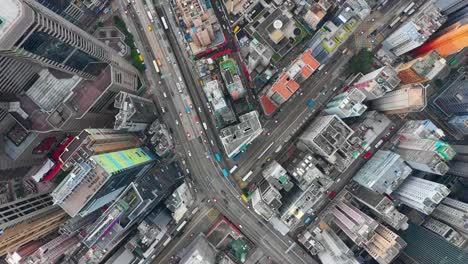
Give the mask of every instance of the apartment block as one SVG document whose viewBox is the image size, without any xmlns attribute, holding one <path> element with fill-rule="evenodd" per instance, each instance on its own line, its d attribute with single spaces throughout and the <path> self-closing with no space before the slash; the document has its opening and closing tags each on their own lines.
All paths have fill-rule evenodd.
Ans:
<svg viewBox="0 0 468 264">
<path fill-rule="evenodd" d="M 366 100 L 371 100 L 379 98 L 383 96 L 384 94 L 393 90 L 398 86 L 401 81 L 398 77 L 395 69 L 389 66 L 385 66 L 381 68 L 373 71 L 363 76 L 354 83 L 352 87 L 357 89 L 363 92 L 366 96 Z"/>
<path fill-rule="evenodd" d="M 427 104 L 426 88 L 420 84 L 411 84 L 409 85 L 405 85 L 398 89 L 388 92 L 384 95 L 379 98 L 375 99 L 371 101 L 371 108 L 378 111 L 381 111 L 387 114 L 400 114 L 412 112 L 418 112 L 423 111 Z"/>
<path fill-rule="evenodd" d="M 445 198 L 435 209 L 431 215 L 433 217 L 438 220 L 447 224 L 458 231 L 468 237 L 468 204 L 454 199 L 449 198 Z"/>
<path fill-rule="evenodd" d="M 330 101 L 329 101 L 324 110 L 327 114 L 332 115 L 336 115 L 341 118 L 345 118 L 350 117 L 359 116 L 367 110 L 367 106 L 362 103 L 366 99 L 366 95 L 359 89 L 354 88 L 350 90 L 340 94 L 336 96 Z"/>
<path fill-rule="evenodd" d="M 399 212 L 392 201 L 387 196 L 380 194 L 365 187 L 357 185 L 349 189 L 349 191 L 353 198 L 354 198 L 362 204 L 366 206 L 378 217 L 391 227 L 397 230 L 405 230 L 408 226 L 408 220 L 407 216 Z"/>
<path fill-rule="evenodd" d="M 439 203 L 451 192 L 445 185 L 437 183 L 427 180 L 411 176 L 399 187 L 399 188 L 392 193 L 392 197 L 400 201 L 404 204 L 427 215 L 431 214 Z"/>
<path fill-rule="evenodd" d="M 119 109 L 119 112 L 115 115 L 114 130 L 123 130 L 131 132 L 142 131 L 154 120 L 157 115 L 156 107 L 152 100 L 148 99 L 125 92 L 121 91 L 115 98 L 114 105 L 115 108 Z"/>
<path fill-rule="evenodd" d="M 444 69 L 446 65 L 446 61 L 441 57 L 437 51 L 434 50 L 424 55 L 414 59 L 397 67 L 396 70 L 398 72 L 398 76 L 402 84 L 423 83 L 429 81 L 433 79 Z"/>
<path fill-rule="evenodd" d="M 272 185 L 266 181 L 259 185 L 257 189 L 252 193 L 252 197 L 251 199 L 252 203 L 252 207 L 255 212 L 261 216 L 266 220 L 269 221 L 273 215 L 277 212 L 278 208 L 282 205 L 281 200 L 281 195 L 279 191 Z"/>
<path fill-rule="evenodd" d="M 424 227 L 439 235 L 445 239 L 452 244 L 456 246 L 461 248 L 466 243 L 467 239 L 462 235 L 453 229 L 453 228 L 446 224 L 435 219 L 430 217 L 431 218 L 426 219 L 422 225 Z"/>
</svg>

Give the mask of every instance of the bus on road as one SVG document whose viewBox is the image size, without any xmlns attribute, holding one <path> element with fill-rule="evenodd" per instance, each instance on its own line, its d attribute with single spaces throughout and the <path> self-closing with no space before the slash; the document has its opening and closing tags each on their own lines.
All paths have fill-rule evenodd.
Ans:
<svg viewBox="0 0 468 264">
<path fill-rule="evenodd" d="M 221 157 L 219 153 L 217 152 L 216 151 L 215 156 L 216 160 L 219 162 L 221 162 Z"/>
<path fill-rule="evenodd" d="M 238 166 L 236 165 L 235 165 L 230 169 L 229 173 L 232 174 L 236 169 L 237 171 Z"/>
<path fill-rule="evenodd" d="M 161 20 L 163 24 L 165 30 L 166 29 L 167 31 L 168 27 L 168 26 L 164 17 L 162 16 L 161 15 Z"/>
<path fill-rule="evenodd" d="M 246 182 L 245 181 L 253 174 L 253 171 L 252 170 L 248 172 L 242 179 L 242 181 Z"/>
</svg>

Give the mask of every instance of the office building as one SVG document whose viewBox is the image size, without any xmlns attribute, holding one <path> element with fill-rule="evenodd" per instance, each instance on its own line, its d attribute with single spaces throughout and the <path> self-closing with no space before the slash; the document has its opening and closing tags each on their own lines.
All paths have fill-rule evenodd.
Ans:
<svg viewBox="0 0 468 264">
<path fill-rule="evenodd" d="M 306 50 L 303 54 L 299 55 L 293 63 L 286 68 L 284 72 L 280 74 L 280 75 L 274 84 L 267 90 L 266 95 L 274 105 L 279 106 L 288 100 L 300 87 L 301 83 L 308 79 L 321 64 L 312 56 L 312 52 L 310 50 Z"/>
<path fill-rule="evenodd" d="M 40 193 L 32 195 L 11 202 L 0 204 L 0 230 L 4 232 L 9 229 L 19 224 L 27 222 L 40 216 L 52 212 L 58 208 L 53 207 L 53 202 L 52 198 L 48 192 L 46 193 Z M 1 238 L 5 238 L 4 236 Z"/>
<path fill-rule="evenodd" d="M 435 139 L 419 139 L 410 138 L 401 140 L 398 145 L 398 149 L 417 150 L 423 152 L 428 152 L 437 154 L 443 158 L 443 160 L 448 161 L 452 160 L 455 157 L 456 153 L 455 151 L 450 145 L 443 141 Z"/>
<path fill-rule="evenodd" d="M 458 21 L 456 21 L 450 26 L 446 28 L 435 38 L 429 41 L 413 51 L 415 54 L 420 55 L 425 54 L 430 51 L 435 50 L 443 57 L 453 54 L 468 46 L 468 19 L 465 17 Z M 461 9 L 461 13 L 466 16 L 466 5 L 463 11 Z M 437 1 L 440 2 L 449 2 L 447 1 Z"/>
<path fill-rule="evenodd" d="M 107 1 L 105 0 L 80 0 L 68 2 L 69 1 L 43 0 L 35 0 L 47 8 L 61 16 L 65 18 L 65 19 L 81 28 L 88 28 L 95 22 L 97 18 L 96 14 L 97 14 L 103 10 Z"/>
<path fill-rule="evenodd" d="M 352 196 L 358 201 L 368 207 L 372 212 L 374 214 L 388 225 L 397 230 L 405 230 L 408 226 L 408 220 L 407 216 L 399 212 L 396 208 L 393 202 L 386 196 L 378 193 L 367 188 L 362 186 L 357 185 L 352 187 L 349 191 Z"/>
<path fill-rule="evenodd" d="M 354 131 L 348 126 L 336 115 L 329 115 L 327 116 L 323 116 L 316 118 L 312 124 L 299 136 L 300 141 L 312 151 L 332 161 L 338 159 L 334 156 L 338 150 L 348 143 L 348 139 L 353 135 Z"/>
<path fill-rule="evenodd" d="M 184 251 L 179 262 L 181 264 L 187 264 L 208 263 L 215 263 L 217 251 L 208 241 L 206 237 L 202 234 L 199 234 L 187 247 Z"/>
<path fill-rule="evenodd" d="M 464 115 L 468 113 L 468 88 L 467 73 L 461 73 L 456 79 L 449 82 L 445 84 L 446 88 L 435 98 L 433 102 L 437 108 L 443 112 L 447 117 L 454 115 Z"/>
<path fill-rule="evenodd" d="M 238 154 L 245 149 L 253 141 L 262 133 L 263 129 L 259 119 L 258 111 L 252 111 L 239 116 L 239 123 L 222 129 L 219 132 L 219 136 L 225 150 L 225 151 L 229 158 L 232 158 Z"/>
<path fill-rule="evenodd" d="M 413 224 L 410 224 L 409 228 L 403 232 L 400 232 L 401 237 L 407 242 L 407 246 L 403 251 L 404 254 L 408 256 L 410 263 L 461 263 L 468 263 L 468 255 L 466 254 L 466 250 L 459 248 L 449 242 L 444 238 L 424 227 Z"/>
<path fill-rule="evenodd" d="M 284 189 L 288 192 L 293 186 L 293 184 L 290 177 L 284 167 L 275 160 L 272 160 L 271 162 L 266 165 L 262 171 L 262 175 L 265 179 L 268 182 L 272 185 L 277 189 L 280 190 Z"/>
<path fill-rule="evenodd" d="M 167 208 L 172 212 L 172 216 L 176 223 L 179 223 L 180 220 L 184 218 L 189 209 L 192 205 L 194 201 L 194 198 L 186 183 L 184 182 L 169 196 L 165 202 Z"/>
<path fill-rule="evenodd" d="M 380 223 L 376 229 L 375 228 L 375 233 L 371 241 L 367 244 L 364 247 L 369 254 L 380 264 L 390 264 L 400 253 L 406 246 L 407 244 L 401 237 Z"/>
<path fill-rule="evenodd" d="M 77 136 L 73 140 L 64 150 L 58 159 L 63 163 L 62 170 L 67 171 L 77 164 L 87 160 L 89 157 L 109 152 L 114 152 L 137 147 L 141 146 L 142 144 L 141 140 L 135 135 L 131 133 L 123 132 L 110 129 L 85 129 Z"/>
<path fill-rule="evenodd" d="M 259 184 L 257 189 L 253 192 L 251 197 L 252 207 L 255 212 L 261 216 L 266 220 L 269 221 L 273 215 L 277 212 L 278 208 L 282 205 L 281 200 L 281 195 L 279 191 L 272 185 L 267 181 L 265 181 Z"/>
<path fill-rule="evenodd" d="M 247 68 L 250 73 L 254 72 L 257 68 L 257 67 L 261 68 L 266 67 L 269 65 L 273 52 L 271 49 L 254 38 L 250 41 L 249 46 L 249 52 L 247 64 Z"/>
<path fill-rule="evenodd" d="M 405 85 L 398 89 L 389 92 L 379 98 L 375 99 L 371 101 L 371 108 L 375 110 L 384 112 L 386 114 L 399 114 L 413 112 L 418 112 L 423 111 L 427 104 L 426 93 L 426 88 L 420 84 L 411 84 L 409 85 Z"/>
<path fill-rule="evenodd" d="M 404 149 L 398 149 L 398 148 L 394 151 L 399 154 L 411 168 L 416 170 L 423 171 L 439 175 L 444 175 L 450 170 L 448 165 L 441 156 L 435 153 L 431 152 L 426 152 L 418 150 Z"/>
<path fill-rule="evenodd" d="M 62 17 L 33 0 L 4 0 L 0 15 L 3 19 L 1 30 L 0 48 L 4 56 L 20 60 L 35 65 L 44 66 L 64 72 L 81 76 L 88 79 L 96 79 L 103 69 L 102 63 L 121 67 L 132 74 L 137 72 L 131 65 L 101 42 L 78 27 L 72 24 Z M 126 82 L 137 82 L 137 78 L 129 76 L 119 76 Z M 53 48 L 60 44 L 60 48 Z M 21 78 L 21 74 L 16 77 Z"/>
<path fill-rule="evenodd" d="M 115 117 L 114 130 L 124 130 L 132 132 L 144 130 L 157 116 L 157 112 L 156 107 L 152 100 L 147 99 L 142 97 L 130 94 L 122 91 L 116 97 L 114 103 L 115 108 L 119 109 L 118 113 Z"/>
<path fill-rule="evenodd" d="M 330 101 L 329 101 L 324 110 L 327 114 L 332 115 L 336 115 L 341 118 L 345 118 L 349 117 L 360 116 L 368 107 L 362 103 L 366 99 L 366 95 L 359 89 L 354 88 L 350 90 L 340 94 L 336 96 Z"/>
<path fill-rule="evenodd" d="M 233 111 L 224 98 L 224 94 L 217 80 L 211 80 L 213 81 L 206 82 L 203 86 L 203 91 L 208 101 L 211 104 L 216 122 L 217 127 L 221 128 L 233 123 L 236 121 L 236 117 Z"/>
<path fill-rule="evenodd" d="M 57 208 L 54 210 L 48 212 L 48 213 L 23 222 L 4 230 L 0 239 L 0 257 L 8 253 L 16 251 L 19 247 L 34 240 L 39 239 L 57 230 L 60 225 L 66 221 L 68 217 L 65 212 Z"/>
<path fill-rule="evenodd" d="M 424 120 L 407 120 L 399 130 L 398 129 L 397 135 L 399 136 L 399 140 L 401 141 L 409 139 L 434 139 L 436 140 L 445 136 L 444 131 L 438 128 L 433 122 L 428 119 Z"/>
<path fill-rule="evenodd" d="M 463 135 L 468 135 L 468 115 L 454 115 L 449 119 L 448 124 L 451 128 L 455 130 L 459 133 Z"/>
<path fill-rule="evenodd" d="M 323 178 L 320 182 L 316 180 L 312 183 L 304 190 L 295 191 L 291 191 L 288 195 L 284 197 L 282 206 L 279 210 L 279 218 L 290 230 L 293 229 L 304 220 L 304 218 L 308 212 L 315 211 L 315 206 L 322 202 L 324 197 L 324 193 L 333 183 L 332 179 L 327 178 Z"/>
<path fill-rule="evenodd" d="M 449 175 L 461 177 L 468 178 L 468 163 L 467 161 L 459 160 L 454 160 L 449 163 L 449 169 L 448 173 Z"/>
<path fill-rule="evenodd" d="M 375 229 L 379 226 L 378 222 L 371 218 L 355 207 L 351 205 L 346 204 L 341 201 L 337 201 L 331 212 L 334 217 L 333 220 L 348 237 L 358 246 L 363 246 L 369 242 L 372 238 L 374 234 Z"/>
<path fill-rule="evenodd" d="M 431 51 L 426 54 L 412 60 L 397 67 L 396 70 L 398 72 L 398 76 L 402 84 L 422 83 L 429 81 L 433 79 L 443 70 L 446 65 L 446 61 L 435 51 Z"/>
<path fill-rule="evenodd" d="M 240 71 L 238 66 L 235 60 L 227 56 L 226 55 L 220 63 L 219 62 L 219 67 L 226 87 L 232 99 L 235 100 L 245 97 L 246 93 L 247 92 L 242 83 L 240 76 Z"/>
<path fill-rule="evenodd" d="M 180 13 L 183 24 L 189 35 L 185 37 L 189 43 L 193 55 L 203 54 L 209 47 L 220 44 L 224 42 L 224 38 L 219 39 L 218 35 L 222 35 L 221 27 L 217 19 L 213 9 L 210 3 L 194 2 L 186 0 L 177 0 L 175 3 L 175 7 Z"/>
<path fill-rule="evenodd" d="M 381 194 L 390 194 L 401 185 L 412 172 L 411 168 L 407 166 L 402 158 L 396 153 L 389 151 L 379 150 L 374 155 L 354 176 L 353 180 L 363 186 Z"/>
<path fill-rule="evenodd" d="M 400 81 L 395 70 L 389 66 L 385 66 L 381 68 L 373 71 L 363 76 L 353 84 L 352 88 L 357 88 L 365 94 L 367 100 L 371 100 L 376 99 L 382 97 L 386 93 L 395 89 L 399 85 Z"/>
<path fill-rule="evenodd" d="M 25 258 L 22 258 L 21 255 L 16 252 L 7 256 L 12 261 L 9 263 L 26 263 L 30 264 L 51 263 L 57 263 L 65 254 L 69 253 L 80 244 L 80 238 L 76 235 L 71 236 L 67 235 L 59 235 L 57 237 L 42 245 L 34 252 L 30 255 Z"/>
<path fill-rule="evenodd" d="M 351 250 L 341 239 L 334 231 L 326 226 L 323 230 L 319 228 L 314 229 L 312 234 L 307 230 L 298 236 L 298 240 L 312 255 L 316 255 L 322 263 L 347 264 L 357 264 L 359 263 Z"/>
<path fill-rule="evenodd" d="M 75 216 L 75 217 L 69 219 L 60 226 L 58 232 L 60 234 L 69 235 L 67 236 L 72 236 L 84 230 L 89 227 L 93 223 L 94 223 L 101 214 L 101 212 L 97 211 L 94 212 L 89 214 L 83 217 L 79 216 Z"/>
<path fill-rule="evenodd" d="M 55 204 L 57 204 L 72 217 L 77 215 L 84 216 L 111 202 L 133 181 L 141 177 L 154 165 L 155 159 L 154 155 L 144 148 L 133 148 L 131 149 L 123 150 L 94 155 L 76 164 L 67 176 L 53 192 L 52 195 Z"/>
<path fill-rule="evenodd" d="M 444 223 L 437 220 L 433 218 L 430 217 L 426 219 L 422 225 L 424 227 L 439 235 L 455 246 L 462 248 L 463 246 L 466 242 L 466 238 L 451 227 Z"/>
<path fill-rule="evenodd" d="M 301 151 L 297 148 L 295 152 L 291 158 L 284 162 L 287 171 L 290 176 L 295 180 L 295 184 L 303 191 L 307 189 L 313 182 L 317 180 L 326 182 L 326 179 L 330 179 L 327 175 L 331 173 L 331 169 L 325 161 L 314 156 L 310 153 Z M 322 184 L 326 186 L 326 183 Z"/>
<path fill-rule="evenodd" d="M 431 215 L 431 216 L 440 221 L 445 223 L 466 236 L 468 236 L 468 204 L 454 199 L 449 198 L 445 198 L 435 209 Z"/>
<path fill-rule="evenodd" d="M 427 180 L 410 176 L 406 181 L 401 184 L 399 188 L 393 192 L 391 196 L 395 199 L 400 201 L 404 204 L 427 215 L 431 214 L 439 203 L 451 192 L 445 185 L 437 183 Z"/>
<path fill-rule="evenodd" d="M 446 18 L 441 14 L 439 9 L 435 6 L 433 1 L 428 1 L 418 8 L 418 10 L 400 27 L 382 42 L 383 49 L 387 50 L 396 57 L 400 56 L 420 46 L 446 21 Z"/>
</svg>

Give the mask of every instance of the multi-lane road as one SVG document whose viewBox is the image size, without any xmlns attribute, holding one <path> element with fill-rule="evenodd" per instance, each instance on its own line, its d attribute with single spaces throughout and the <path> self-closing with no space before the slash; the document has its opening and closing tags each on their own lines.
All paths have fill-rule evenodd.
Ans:
<svg viewBox="0 0 468 264">
<path fill-rule="evenodd" d="M 279 263 L 317 263 L 288 237 L 281 236 L 252 211 L 240 198 L 240 193 L 234 180 L 222 176 L 221 168 L 234 165 L 232 161 L 223 160 L 220 164 L 206 153 L 220 152 L 217 136 L 217 130 L 214 126 L 204 98 L 193 70 L 191 62 L 187 60 L 184 43 L 179 41 L 180 35 L 169 1 L 159 1 L 157 6 L 153 6 L 152 2 L 135 1 L 128 10 L 134 14 L 126 19 L 127 24 L 135 24 L 129 28 L 133 33 L 137 33 L 141 42 L 136 45 L 143 47 L 148 68 L 146 74 L 151 84 L 151 95 L 158 106 L 167 109 L 161 118 L 172 128 L 177 145 L 177 153 L 183 161 L 186 171 L 199 188 L 199 200 L 204 196 L 221 198 L 214 206 L 240 228 L 243 233 L 275 261 Z M 333 88 L 338 86 L 342 67 L 350 58 L 341 54 L 332 65 L 328 65 L 302 85 L 302 91 L 296 94 L 273 119 L 264 123 L 266 133 L 252 143 L 236 162 L 240 166 L 235 175 L 238 180 L 251 170 L 259 171 L 261 163 L 289 141 L 294 134 L 313 117 L 333 94 Z M 156 263 L 166 263 L 171 254 L 163 251 L 156 259 Z M 152 67 L 152 59 L 159 59 L 162 63 L 160 76 Z M 209 126 L 205 131 L 194 119 L 195 115 Z M 165 31 L 160 21 L 162 15 L 170 26 Z M 311 99 L 315 99 L 316 105 L 309 109 L 305 104 Z M 154 21 L 152 23 L 146 14 L 148 10 L 152 13 Z M 185 113 L 186 106 L 194 105 L 190 113 Z M 177 84 L 183 85 L 183 93 L 178 92 Z M 122 11 L 127 2 L 121 0 Z M 153 25 L 153 30 L 148 30 L 147 25 Z M 193 140 L 200 136 L 203 140 Z"/>
</svg>

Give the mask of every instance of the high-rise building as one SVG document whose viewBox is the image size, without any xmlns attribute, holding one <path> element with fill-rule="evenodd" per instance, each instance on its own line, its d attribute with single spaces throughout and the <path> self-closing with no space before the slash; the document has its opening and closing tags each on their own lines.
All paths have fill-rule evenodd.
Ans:
<svg viewBox="0 0 468 264">
<path fill-rule="evenodd" d="M 0 242 L 0 256 L 8 253 L 16 251 L 20 246 L 25 244 L 31 241 L 41 238 L 52 232 L 57 230 L 60 225 L 66 221 L 68 217 L 66 213 L 62 210 L 56 208 L 56 210 L 49 212 L 33 219 L 16 225 L 4 231 L 1 237 Z"/>
<path fill-rule="evenodd" d="M 468 204 L 454 199 L 449 198 L 445 198 L 436 208 L 431 215 L 433 217 L 447 224 L 458 231 L 468 237 Z"/>
<path fill-rule="evenodd" d="M 446 18 L 441 14 L 439 9 L 435 6 L 433 1 L 428 1 L 418 8 L 418 11 L 413 14 L 406 22 L 382 42 L 383 48 L 384 49 L 390 52 L 397 57 L 406 53 L 420 46 L 445 22 Z"/>
<path fill-rule="evenodd" d="M 7 203 L 0 204 L 0 228 L 3 233 L 8 229 L 22 223 L 30 221 L 30 220 L 55 210 L 52 198 L 49 193 L 40 193 L 33 195 Z"/>
<path fill-rule="evenodd" d="M 95 79 L 105 67 L 101 63 L 117 66 L 131 73 L 135 73 L 136 69 L 97 39 L 34 0 L 4 0 L 0 15 L 2 17 L 0 47 L 3 55 L 12 58 L 36 65 L 36 64 L 72 74 L 76 74 L 89 79 Z M 127 82 L 137 82 L 137 76 L 122 75 L 120 81 Z"/>
<path fill-rule="evenodd" d="M 67 235 L 60 235 L 48 242 L 42 245 L 32 254 L 26 258 L 22 260 L 20 256 L 16 252 L 7 256 L 13 261 L 10 263 L 25 263 L 29 264 L 52 263 L 57 263 L 58 260 L 64 256 L 64 254 L 76 247 L 80 244 L 80 238 L 76 235 L 71 236 Z"/>
<path fill-rule="evenodd" d="M 324 111 L 330 115 L 334 114 L 341 118 L 345 118 L 349 117 L 360 116 L 368 107 L 362 103 L 366 99 L 366 95 L 360 90 L 354 88 L 350 90 L 340 94 L 336 96 L 330 101 L 329 101 L 324 110 Z"/>
<path fill-rule="evenodd" d="M 425 214 L 431 214 L 435 208 L 451 191 L 444 185 L 427 180 L 411 176 L 407 178 L 407 179 L 398 189 L 393 192 L 391 196 L 396 199 L 400 201 L 404 204 Z"/>
<path fill-rule="evenodd" d="M 344 171 L 354 159 L 357 151 L 349 141 L 352 136 L 354 131 L 336 115 L 329 115 L 327 116 L 323 116 L 316 118 L 312 124 L 299 136 L 300 141 L 298 147 L 303 148 L 310 152 L 313 152 L 325 158 L 329 162 L 335 166 L 337 170 Z"/>
<path fill-rule="evenodd" d="M 262 172 L 262 174 L 266 181 L 268 182 L 277 189 L 279 190 L 286 189 L 288 192 L 293 186 L 293 184 L 290 177 L 284 167 L 275 160 L 273 160 L 268 164 L 266 165 Z"/>
<path fill-rule="evenodd" d="M 455 115 L 451 117 L 448 122 L 448 125 L 455 130 L 463 135 L 468 135 L 468 115 Z"/>
<path fill-rule="evenodd" d="M 455 114 L 458 115 L 464 115 L 468 113 L 468 82 L 467 78 L 468 74 L 462 72 L 456 79 L 446 84 L 446 88 L 435 98 L 433 102 L 437 108 L 439 108 L 445 115 L 449 117 Z"/>
<path fill-rule="evenodd" d="M 363 246 L 369 242 L 372 238 L 374 234 L 375 229 L 379 226 L 378 222 L 373 219 L 355 207 L 347 204 L 341 201 L 337 201 L 335 205 L 332 210 L 333 220 L 348 237 L 358 246 Z"/>
<path fill-rule="evenodd" d="M 351 250 L 334 231 L 327 227 L 322 230 L 318 228 L 314 230 L 314 234 L 312 234 L 308 231 L 305 231 L 298 239 L 313 255 L 317 255 L 322 263 L 349 264 L 355 264 L 359 263 Z"/>
<path fill-rule="evenodd" d="M 426 93 L 426 88 L 420 84 L 410 84 L 401 87 L 400 89 L 394 90 L 387 93 L 381 97 L 371 101 L 371 105 L 372 109 L 376 110 L 381 111 L 387 114 L 398 114 L 412 112 L 418 112 L 423 111 L 427 104 Z"/>
<path fill-rule="evenodd" d="M 445 59 L 441 58 L 437 51 L 431 51 L 426 54 L 412 60 L 397 67 L 396 70 L 398 72 L 398 76 L 403 84 L 421 83 L 429 81 L 433 79 L 438 74 L 443 70 L 446 65 Z"/>
<path fill-rule="evenodd" d="M 401 237 L 380 223 L 379 226 L 375 229 L 375 233 L 372 240 L 367 244 L 364 247 L 369 254 L 380 264 L 390 264 L 406 246 L 407 244 Z"/>
<path fill-rule="evenodd" d="M 117 96 L 114 103 L 114 107 L 119 109 L 118 113 L 115 117 L 114 129 L 118 130 L 135 131 L 141 131 L 145 129 L 155 118 L 157 114 L 156 107 L 152 100 L 147 99 L 142 97 L 130 94 L 122 91 Z"/>
<path fill-rule="evenodd" d="M 402 156 L 408 164 L 410 166 L 415 169 L 436 174 L 443 175 L 447 172 L 449 168 L 446 162 L 452 160 L 456 154 L 452 147 L 444 142 L 436 139 L 405 138 L 400 138 L 400 142 L 395 151 Z"/>
<path fill-rule="evenodd" d="M 425 120 L 410 120 L 406 121 L 402 127 L 398 130 L 397 134 L 400 138 L 400 140 L 411 139 L 409 138 L 420 139 L 436 139 L 441 138 L 445 136 L 444 131 L 438 128 L 434 123 L 427 119 Z"/>
<path fill-rule="evenodd" d="M 404 149 L 396 149 L 395 151 L 399 154 L 412 169 L 423 171 L 439 175 L 444 175 L 448 172 L 449 168 L 448 164 L 444 161 L 442 157 L 432 152 L 426 152 L 418 150 Z"/>
<path fill-rule="evenodd" d="M 77 215 L 84 216 L 111 202 L 133 181 L 139 178 L 143 175 L 154 165 L 155 159 L 154 155 L 149 150 L 142 148 L 132 148 L 123 150 L 94 155 L 85 160 L 77 162 L 69 174 L 52 193 L 54 203 L 60 205 L 69 215 L 73 217 Z"/>
<path fill-rule="evenodd" d="M 254 211 L 268 221 L 276 212 L 281 205 L 281 195 L 279 191 L 272 185 L 269 182 L 265 181 L 260 184 L 256 190 L 252 194 L 251 200 L 252 202 L 252 207 Z"/>
<path fill-rule="evenodd" d="M 422 226 L 441 236 L 449 242 L 458 247 L 462 247 L 466 242 L 466 238 L 462 235 L 446 224 L 435 219 L 430 217 L 425 220 L 425 221 L 422 225 Z"/>
<path fill-rule="evenodd" d="M 404 241 L 396 234 L 370 217 L 365 214 L 354 206 L 346 204 L 340 200 L 332 210 L 333 220 L 348 237 L 357 245 L 362 247 L 380 264 L 389 264 L 400 252 L 406 246 L 406 242 Z"/>
<path fill-rule="evenodd" d="M 415 50 L 414 53 L 419 55 L 424 54 L 432 50 L 436 50 L 442 57 L 445 57 L 461 50 L 467 46 L 468 40 L 468 19 L 464 18 L 454 23 L 450 26 L 443 30 L 439 36 L 429 41 Z M 465 6 L 464 14 L 466 15 L 466 8 Z M 444 2 L 443 0 L 438 2 Z"/>
<path fill-rule="evenodd" d="M 353 84 L 353 87 L 358 89 L 366 95 L 366 99 L 369 100 L 376 99 L 382 97 L 385 93 L 393 90 L 399 85 L 400 81 L 395 70 L 389 66 L 385 66 L 381 68 L 373 71 L 363 76 Z"/>
<path fill-rule="evenodd" d="M 96 14 L 103 10 L 104 5 L 105 7 L 106 0 L 91 0 L 93 1 L 85 0 L 70 1 L 52 0 L 35 0 L 59 15 L 63 17 L 70 22 L 82 28 L 86 28 L 90 26 L 94 23 L 97 18 Z"/>
<path fill-rule="evenodd" d="M 349 191 L 355 199 L 366 206 L 377 216 L 386 223 L 392 227 L 397 230 L 404 229 L 408 228 L 408 218 L 397 210 L 393 202 L 388 197 L 371 190 L 367 188 L 362 186 L 357 185 L 352 187 Z"/>
<path fill-rule="evenodd" d="M 200 233 L 189 245 L 186 249 L 183 256 L 181 256 L 180 264 L 186 264 L 207 263 L 215 263 L 216 256 L 217 250 L 210 244 L 205 236 Z"/>
<path fill-rule="evenodd" d="M 411 168 L 406 165 L 403 159 L 400 158 L 400 155 L 390 151 L 379 150 L 354 176 L 353 180 L 363 186 L 381 194 L 391 194 L 412 172 Z"/>
<path fill-rule="evenodd" d="M 86 161 L 89 157 L 109 152 L 113 152 L 138 147 L 142 145 L 141 140 L 135 135 L 130 133 L 118 131 L 110 129 L 85 129 L 77 136 L 73 140 L 67 147 L 60 156 L 59 159 L 63 164 L 62 168 L 65 172 L 80 162 Z"/>
</svg>

